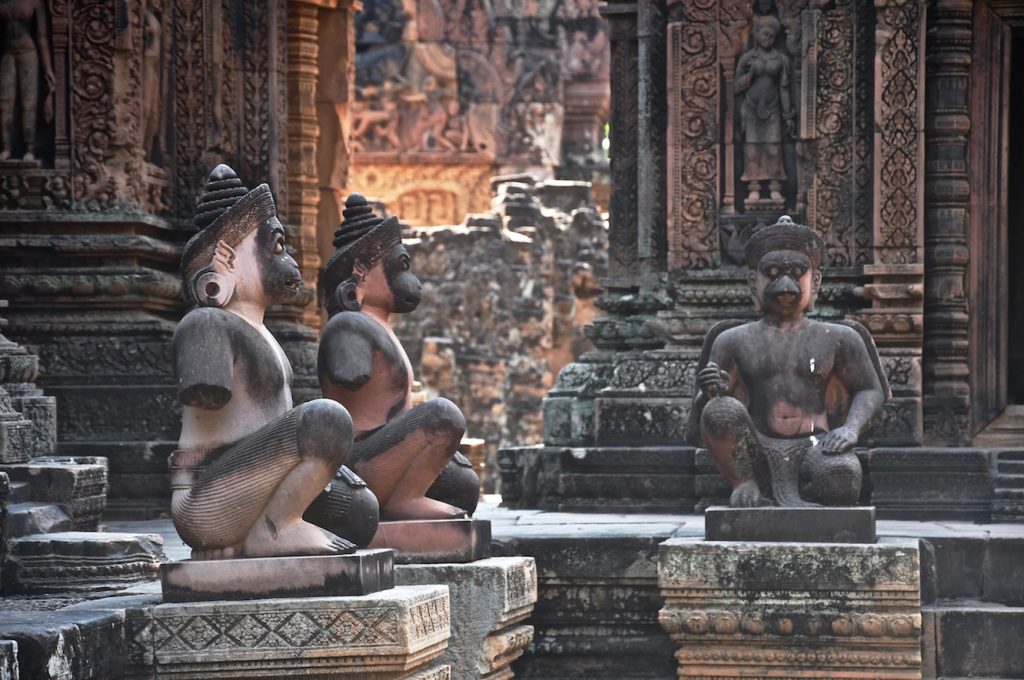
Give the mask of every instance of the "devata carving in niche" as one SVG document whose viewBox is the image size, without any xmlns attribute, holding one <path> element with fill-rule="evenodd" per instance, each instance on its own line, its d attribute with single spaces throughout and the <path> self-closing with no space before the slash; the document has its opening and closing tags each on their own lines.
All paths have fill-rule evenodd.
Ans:
<svg viewBox="0 0 1024 680">
<path fill-rule="evenodd" d="M 193 550 L 193 559 L 339 553 L 354 551 L 354 541 L 367 545 L 377 528 L 377 500 L 353 474 L 336 477 L 352 448 L 353 428 L 349 413 L 335 401 L 320 399 L 293 408 L 290 389 L 292 371 L 285 353 L 263 323 L 267 306 L 292 300 L 302 287 L 299 268 L 287 251 L 270 188 L 265 183 L 248 192 L 228 165 L 220 165 L 211 173 L 205 194 L 196 207 L 195 222 L 200 231 L 185 244 L 182 259 L 182 276 L 187 306 L 192 308 L 179 323 L 171 343 L 179 396 L 184 406 L 178 449 L 171 456 L 172 518 L 179 535 Z M 330 518 L 334 533 L 321 529 L 302 518 L 311 502 L 323 493 L 344 497 L 331 506 L 345 511 L 344 516 Z"/>
<path fill-rule="evenodd" d="M 755 322 L 723 321 L 712 327 L 705 340 L 698 366 L 699 391 L 690 414 L 688 437 L 693 444 L 706 446 L 721 474 L 732 484 L 731 506 L 751 506 L 856 505 L 860 492 L 862 469 L 852 449 L 871 418 L 878 413 L 890 392 L 874 343 L 865 328 L 856 322 L 826 323 L 806 318 L 805 313 L 811 310 L 822 279 L 820 269 L 825 253 L 825 243 L 815 232 L 783 215 L 777 223 L 755 231 L 745 246 L 744 257 L 751 270 L 748 279 L 761 319 Z"/>
<path fill-rule="evenodd" d="M 465 419 L 456 405 L 441 397 L 413 407 L 411 364 L 390 323 L 391 314 L 412 312 L 421 299 L 421 284 L 409 269 L 410 259 L 402 242 L 398 218 L 383 219 L 375 215 L 364 197 L 354 193 L 347 199 L 343 222 L 335 234 L 334 244 L 337 249 L 320 275 L 319 288 L 330 317 L 322 335 L 317 363 L 322 394 L 343 404 L 352 415 L 357 436 L 349 463 L 378 497 L 383 519 L 443 519 L 463 516 L 475 510 L 479 493 L 479 479 L 466 458 L 456 450 L 465 430 Z"/>
<path fill-rule="evenodd" d="M 735 92 L 743 97 L 740 113 L 741 134 L 743 141 L 743 173 L 740 179 L 748 185 L 747 205 L 761 202 L 762 183 L 766 183 L 771 202 L 781 207 L 784 203 L 781 182 L 787 179 L 782 154 L 783 128 L 791 138 L 795 133 L 795 113 L 790 95 L 790 57 L 776 45 L 781 29 L 780 21 L 773 16 L 758 15 L 753 18 L 753 46 L 741 55 L 736 67 Z"/>
<path fill-rule="evenodd" d="M 143 148 L 146 159 L 152 161 L 161 160 L 164 152 L 163 145 L 162 103 L 166 97 L 163 53 L 165 40 L 163 34 L 159 3 L 153 3 L 145 11 L 143 19 L 143 60 L 142 83 L 143 119 L 144 127 Z"/>
<path fill-rule="evenodd" d="M 39 68 L 41 63 L 48 94 L 54 91 L 55 77 L 51 62 L 48 20 L 45 6 L 41 0 L 0 0 L 0 28 L 3 38 L 0 68 L 0 160 L 12 159 L 15 136 L 16 111 L 20 113 L 21 135 L 24 148 L 22 160 L 34 162 L 39 93 Z M 44 118 L 49 121 L 53 116 L 52 104 L 47 100 L 44 110 Z"/>
</svg>

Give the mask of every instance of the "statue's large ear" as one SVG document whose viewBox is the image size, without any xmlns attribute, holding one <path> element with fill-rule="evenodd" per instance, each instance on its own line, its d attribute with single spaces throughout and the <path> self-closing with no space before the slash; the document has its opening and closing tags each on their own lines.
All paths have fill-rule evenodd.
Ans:
<svg viewBox="0 0 1024 680">
<path fill-rule="evenodd" d="M 222 274 L 227 274 L 234 273 L 235 265 L 235 250 L 223 240 L 219 240 L 216 246 L 213 263 L 214 270 Z"/>
<path fill-rule="evenodd" d="M 346 311 L 360 311 L 361 305 L 358 296 L 358 286 L 356 282 L 350 278 L 338 285 L 334 293 L 335 297 L 335 301 L 339 308 Z"/>
<path fill-rule="evenodd" d="M 823 279 L 822 274 L 818 269 L 812 269 L 812 281 L 809 301 L 807 307 L 807 312 L 811 312 L 814 310 L 815 304 L 820 288 Z"/>
<path fill-rule="evenodd" d="M 763 306 L 762 301 L 756 289 L 756 281 L 757 273 L 753 269 L 748 272 L 747 280 L 752 300 L 756 311 L 759 313 L 763 312 Z"/>
</svg>

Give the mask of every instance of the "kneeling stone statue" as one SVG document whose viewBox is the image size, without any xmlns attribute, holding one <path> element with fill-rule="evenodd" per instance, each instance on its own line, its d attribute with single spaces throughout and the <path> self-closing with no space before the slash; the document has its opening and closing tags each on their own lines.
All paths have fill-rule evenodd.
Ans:
<svg viewBox="0 0 1024 680">
<path fill-rule="evenodd" d="M 784 215 L 777 223 L 754 232 L 744 249 L 751 291 L 762 318 L 756 322 L 723 321 L 713 326 L 706 336 L 698 366 L 698 391 L 691 410 L 687 437 L 692 444 L 706 446 L 720 472 L 733 487 L 730 503 L 733 507 L 835 505 L 857 505 L 863 473 L 857 457 L 851 450 L 867 425 L 891 395 L 873 340 L 865 327 L 854 321 L 827 323 L 806 318 L 819 291 L 825 246 L 820 236 Z"/>
<path fill-rule="evenodd" d="M 319 399 L 293 408 L 290 389 L 292 370 L 285 353 L 263 323 L 267 306 L 292 300 L 302 287 L 298 266 L 285 247 L 285 234 L 269 187 L 264 183 L 249 192 L 228 165 L 220 165 L 212 171 L 204 195 L 196 208 L 195 223 L 200 230 L 184 247 L 181 267 L 187 307 L 191 309 L 179 323 L 172 340 L 173 363 L 184 414 L 178 448 L 171 456 L 172 518 L 179 535 L 193 550 L 193 559 L 349 553 L 370 541 L 376 529 L 378 508 L 372 493 L 351 473 L 343 480 L 334 478 L 352 451 L 353 421 L 345 408 L 333 400 Z M 333 518 L 331 533 L 303 519 L 309 505 L 329 488 L 346 498 L 345 516 Z"/>
</svg>

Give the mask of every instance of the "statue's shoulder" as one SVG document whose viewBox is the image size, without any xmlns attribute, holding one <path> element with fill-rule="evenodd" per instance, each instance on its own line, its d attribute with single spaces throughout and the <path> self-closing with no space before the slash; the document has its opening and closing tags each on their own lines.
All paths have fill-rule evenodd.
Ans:
<svg viewBox="0 0 1024 680">
<path fill-rule="evenodd" d="M 325 333 L 329 332 L 334 333 L 356 333 L 363 336 L 367 336 L 380 329 L 380 324 L 362 312 L 343 311 L 336 314 L 329 319 L 325 327 Z"/>
<path fill-rule="evenodd" d="M 187 313 L 179 322 L 175 330 L 174 337 L 177 342 L 192 339 L 202 340 L 210 336 L 223 337 L 235 333 L 246 322 L 234 313 L 215 307 L 199 307 Z"/>
</svg>

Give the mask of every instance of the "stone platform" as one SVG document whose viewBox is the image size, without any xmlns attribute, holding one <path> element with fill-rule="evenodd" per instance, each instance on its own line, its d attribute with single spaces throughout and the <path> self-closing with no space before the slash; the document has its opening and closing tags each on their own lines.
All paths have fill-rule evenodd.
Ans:
<svg viewBox="0 0 1024 680">
<path fill-rule="evenodd" d="M 731 508 L 717 506 L 706 509 L 704 516 L 706 530 L 705 536 L 708 541 L 753 541 L 827 543 L 874 543 L 876 539 L 875 507 L 784 507 Z"/>
<path fill-rule="evenodd" d="M 658 545 L 671 537 L 701 539 L 706 535 L 703 515 L 572 513 L 501 509 L 492 502 L 483 502 L 475 515 L 492 523 L 495 555 L 533 555 L 537 561 L 538 601 L 527 623 L 535 628 L 534 638 L 523 655 L 511 665 L 517 679 L 548 680 L 670 680 L 676 677 L 675 645 L 658 623 L 658 612 L 665 606 L 658 585 L 657 563 Z M 1014 576 L 1024 562 L 1024 524 L 979 524 L 963 521 L 902 521 L 879 518 L 876 529 L 881 541 L 896 538 L 920 539 L 922 628 L 922 677 L 1021 678 L 1024 667 L 1024 582 Z M 189 552 L 176 536 L 169 520 L 109 523 L 110 530 L 162 534 L 169 559 L 187 559 Z"/>
<path fill-rule="evenodd" d="M 535 560 L 531 557 L 495 557 L 466 564 L 402 565 L 395 568 L 396 581 L 403 585 L 439 584 L 448 586 L 451 600 L 452 636 L 443 660 L 452 667 L 452 680 L 502 680 L 513 677 L 510 665 L 521 656 L 533 638 L 533 627 L 526 624 L 537 600 L 537 576 Z"/>
</svg>

